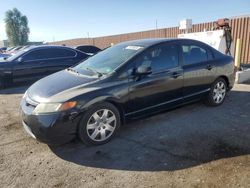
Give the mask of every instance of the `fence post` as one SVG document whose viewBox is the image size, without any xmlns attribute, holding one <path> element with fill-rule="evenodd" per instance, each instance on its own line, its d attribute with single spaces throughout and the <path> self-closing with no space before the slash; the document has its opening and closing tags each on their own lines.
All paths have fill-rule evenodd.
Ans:
<svg viewBox="0 0 250 188">
<path fill-rule="evenodd" d="M 241 39 L 238 38 L 236 44 L 235 59 L 235 66 L 237 69 L 238 71 L 240 69 L 240 65 L 241 61 L 240 63 L 241 59 Z"/>
</svg>

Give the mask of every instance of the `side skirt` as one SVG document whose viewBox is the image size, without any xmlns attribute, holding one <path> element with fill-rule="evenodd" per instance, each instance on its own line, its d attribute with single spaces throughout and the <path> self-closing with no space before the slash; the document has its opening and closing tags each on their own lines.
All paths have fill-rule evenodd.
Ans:
<svg viewBox="0 0 250 188">
<path fill-rule="evenodd" d="M 169 101 L 156 105 L 152 106 L 136 111 L 128 113 L 125 114 L 125 119 L 136 119 L 141 117 L 145 117 L 147 115 L 151 115 L 156 114 L 160 112 L 176 108 L 187 104 L 195 102 L 200 100 L 205 97 L 210 90 L 211 89 L 207 89 L 200 92 L 198 92 L 194 94 L 188 95 L 182 98 L 179 98 Z"/>
</svg>

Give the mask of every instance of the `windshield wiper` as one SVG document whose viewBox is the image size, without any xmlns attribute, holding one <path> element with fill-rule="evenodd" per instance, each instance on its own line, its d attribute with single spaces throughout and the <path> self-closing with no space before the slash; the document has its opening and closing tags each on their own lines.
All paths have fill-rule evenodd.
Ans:
<svg viewBox="0 0 250 188">
<path fill-rule="evenodd" d="M 93 72 L 97 74 L 99 78 L 100 77 L 103 76 L 103 73 L 102 73 L 91 68 L 88 67 L 85 69 Z"/>
<path fill-rule="evenodd" d="M 78 71 L 77 71 L 74 69 L 70 67 L 65 70 L 70 71 L 77 73 L 78 74 L 79 74 Z"/>
</svg>

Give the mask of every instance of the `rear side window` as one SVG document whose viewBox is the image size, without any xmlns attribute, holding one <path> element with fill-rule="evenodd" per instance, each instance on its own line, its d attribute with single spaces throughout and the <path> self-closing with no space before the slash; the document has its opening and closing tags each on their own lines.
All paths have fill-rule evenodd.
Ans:
<svg viewBox="0 0 250 188">
<path fill-rule="evenodd" d="M 75 48 L 83 52 L 88 53 L 96 53 L 100 51 L 100 49 L 94 46 L 79 46 Z"/>
<path fill-rule="evenodd" d="M 23 58 L 26 61 L 36 60 L 43 59 L 59 58 L 72 57 L 76 56 L 76 52 L 72 50 L 55 48 L 50 48 L 46 49 L 38 49 L 30 52 L 24 55 Z"/>
<path fill-rule="evenodd" d="M 182 45 L 182 50 L 184 65 L 194 64 L 197 63 L 201 62 L 208 61 L 208 55 L 207 50 L 199 46 L 193 45 Z"/>
<path fill-rule="evenodd" d="M 152 70 L 153 73 L 162 71 L 173 68 L 178 66 L 178 52 L 177 47 L 176 45 L 168 44 L 163 44 L 165 45 L 160 45 L 152 48 L 150 49 L 141 56 L 136 61 L 141 63 L 141 65 L 150 66 Z"/>
<path fill-rule="evenodd" d="M 72 57 L 76 56 L 76 52 L 72 50 L 64 49 L 52 49 L 53 55 L 59 58 L 62 57 Z"/>
</svg>

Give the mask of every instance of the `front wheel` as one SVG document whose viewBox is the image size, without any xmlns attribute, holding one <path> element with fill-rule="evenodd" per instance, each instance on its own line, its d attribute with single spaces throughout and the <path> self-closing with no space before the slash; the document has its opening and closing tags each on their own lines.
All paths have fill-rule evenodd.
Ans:
<svg viewBox="0 0 250 188">
<path fill-rule="evenodd" d="M 216 106 L 220 105 L 224 102 L 227 92 L 227 86 L 226 81 L 222 78 L 218 78 L 212 85 L 210 89 L 210 91 L 205 101 L 207 105 L 212 106 Z"/>
<path fill-rule="evenodd" d="M 111 140 L 119 128 L 120 126 L 120 116 L 119 112 L 115 106 L 110 103 L 105 102 L 105 103 L 95 105 L 89 110 L 85 113 L 81 121 L 80 122 L 78 129 L 78 135 L 81 140 L 82 141 L 86 144 L 88 145 L 92 144 L 94 145 L 98 145 L 106 143 Z"/>
</svg>

